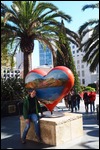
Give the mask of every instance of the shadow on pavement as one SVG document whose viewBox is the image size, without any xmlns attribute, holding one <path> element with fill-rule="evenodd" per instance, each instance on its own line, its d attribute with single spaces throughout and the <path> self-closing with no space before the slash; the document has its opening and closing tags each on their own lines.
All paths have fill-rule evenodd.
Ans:
<svg viewBox="0 0 100 150">
<path fill-rule="evenodd" d="M 52 146 L 50 145 L 44 144 L 32 141 L 27 140 L 25 144 L 22 144 L 20 140 L 20 136 L 18 135 L 12 135 L 12 136 L 1 140 L 1 149 L 40 149 L 49 148 Z"/>
<path fill-rule="evenodd" d="M 94 128 L 94 130 L 88 132 L 87 134 L 90 136 L 95 137 L 99 137 L 99 130 Z"/>
</svg>

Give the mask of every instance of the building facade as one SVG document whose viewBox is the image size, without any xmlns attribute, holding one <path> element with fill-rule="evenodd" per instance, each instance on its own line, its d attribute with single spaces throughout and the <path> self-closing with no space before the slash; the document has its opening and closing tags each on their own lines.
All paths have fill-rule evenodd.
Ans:
<svg viewBox="0 0 100 150">
<path fill-rule="evenodd" d="M 88 64 L 87 66 L 87 62 L 83 62 L 82 60 L 84 55 L 84 52 L 78 51 L 78 48 L 73 44 L 70 45 L 72 52 L 72 53 L 74 60 L 76 68 L 78 75 L 78 76 L 80 80 L 81 85 L 87 86 L 87 85 L 91 83 L 95 83 L 98 79 L 99 75 L 99 65 L 97 68 L 95 72 L 93 73 L 92 74 L 89 70 L 90 65 Z"/>
</svg>

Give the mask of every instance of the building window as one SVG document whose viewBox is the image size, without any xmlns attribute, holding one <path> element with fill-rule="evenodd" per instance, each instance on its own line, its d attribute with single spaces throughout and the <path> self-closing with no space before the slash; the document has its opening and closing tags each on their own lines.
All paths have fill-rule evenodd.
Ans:
<svg viewBox="0 0 100 150">
<path fill-rule="evenodd" d="M 77 53 L 79 53 L 79 50 L 77 50 Z"/>
<path fill-rule="evenodd" d="M 83 68 L 84 68 L 84 65 L 80 66 Z"/>
<path fill-rule="evenodd" d="M 77 65 L 77 69 L 80 69 L 80 65 Z"/>
<path fill-rule="evenodd" d="M 73 45 L 72 47 L 74 50 L 75 46 L 75 45 Z"/>
<path fill-rule="evenodd" d="M 82 77 L 84 77 L 84 71 L 82 71 Z"/>
<path fill-rule="evenodd" d="M 44 64 L 52 65 L 52 54 L 49 48 L 47 47 L 46 46 L 44 50 L 43 44 L 39 44 L 39 51 L 40 61 L 40 65 L 46 65 Z"/>
<path fill-rule="evenodd" d="M 45 61 L 44 60 L 40 60 L 40 65 L 44 65 L 45 63 Z"/>
<path fill-rule="evenodd" d="M 85 84 L 85 79 L 82 79 L 82 84 Z"/>
<path fill-rule="evenodd" d="M 73 51 L 73 54 L 75 54 L 75 51 Z"/>
</svg>

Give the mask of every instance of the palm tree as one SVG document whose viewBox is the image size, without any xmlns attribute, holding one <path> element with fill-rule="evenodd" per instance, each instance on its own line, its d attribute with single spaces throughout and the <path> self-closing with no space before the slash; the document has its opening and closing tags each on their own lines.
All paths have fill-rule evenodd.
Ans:
<svg viewBox="0 0 100 150">
<path fill-rule="evenodd" d="M 88 63 L 86 64 L 90 64 L 90 71 L 93 72 L 94 72 L 99 63 L 99 19 L 94 19 L 90 20 L 85 23 L 81 26 L 80 27 L 78 32 L 81 40 L 80 50 L 82 50 L 83 47 L 83 51 L 85 52 L 84 58 L 83 56 L 83 61 L 86 62 Z M 97 4 L 85 5 L 82 9 L 83 11 L 87 9 L 88 8 L 99 8 L 99 3 L 95 3 Z M 90 38 L 83 42 L 83 38 L 85 37 L 87 33 L 91 33 L 90 32 L 92 33 Z M 88 27 L 91 26 L 91 28 Z"/>
<path fill-rule="evenodd" d="M 71 16 L 67 15 L 61 11 L 59 11 L 57 7 L 50 3 L 44 2 L 28 1 L 13 1 L 10 9 L 5 5 L 2 2 L 1 4 L 1 16 L 2 20 L 1 25 L 1 33 L 2 45 L 15 42 L 15 48 L 13 52 L 14 55 L 16 51 L 19 46 L 21 50 L 24 54 L 24 79 L 25 77 L 29 71 L 29 63 L 28 56 L 33 52 L 34 48 L 34 41 L 37 40 L 48 46 L 50 49 L 52 51 L 54 64 L 55 64 L 56 52 L 55 54 L 54 46 L 53 46 L 51 41 L 56 41 L 57 39 L 56 31 L 58 27 L 56 25 L 60 23 L 56 20 L 57 17 L 61 17 L 68 22 L 72 21 L 71 20 Z"/>
</svg>

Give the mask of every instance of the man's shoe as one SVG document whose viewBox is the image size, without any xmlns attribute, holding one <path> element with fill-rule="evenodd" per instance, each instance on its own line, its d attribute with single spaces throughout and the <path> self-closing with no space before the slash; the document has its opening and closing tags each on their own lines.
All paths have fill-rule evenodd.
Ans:
<svg viewBox="0 0 100 150">
<path fill-rule="evenodd" d="M 38 142 L 43 143 L 43 140 L 40 138 L 38 141 Z"/>
<path fill-rule="evenodd" d="M 43 143 L 43 140 L 41 138 L 37 137 L 37 141 L 41 143 Z"/>
<path fill-rule="evenodd" d="M 22 139 L 21 140 L 22 144 L 25 144 L 26 142 L 26 140 Z"/>
<path fill-rule="evenodd" d="M 40 143 L 44 143 L 42 139 L 40 139 Z"/>
</svg>

